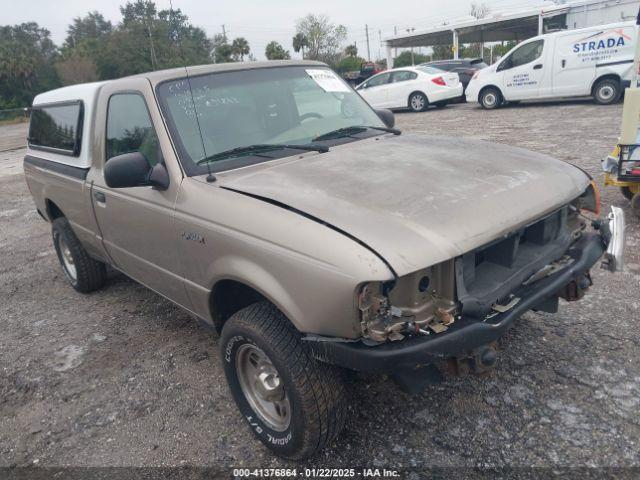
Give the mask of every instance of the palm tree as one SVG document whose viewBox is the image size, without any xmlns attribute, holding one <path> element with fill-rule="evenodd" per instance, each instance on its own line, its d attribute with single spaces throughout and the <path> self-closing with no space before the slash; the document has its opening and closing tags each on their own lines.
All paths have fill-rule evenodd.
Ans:
<svg viewBox="0 0 640 480">
<path fill-rule="evenodd" d="M 358 53 L 357 46 L 354 44 L 350 45 L 348 45 L 345 49 L 345 55 L 351 57 L 356 57 Z"/>
<path fill-rule="evenodd" d="M 238 60 L 243 61 L 245 55 L 248 55 L 250 51 L 249 42 L 243 37 L 238 37 L 233 40 L 231 47 L 232 53 L 235 59 Z"/>
<path fill-rule="evenodd" d="M 296 53 L 301 51 L 303 59 L 304 59 L 304 49 L 309 45 L 307 37 L 302 33 L 298 33 L 292 38 L 293 48 Z"/>
</svg>

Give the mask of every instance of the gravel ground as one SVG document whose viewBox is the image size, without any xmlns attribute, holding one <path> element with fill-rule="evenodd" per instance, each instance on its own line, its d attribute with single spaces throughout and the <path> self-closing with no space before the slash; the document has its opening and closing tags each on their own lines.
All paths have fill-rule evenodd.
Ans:
<svg viewBox="0 0 640 480">
<path fill-rule="evenodd" d="M 16 149 L 16 132 L 26 133 L 25 125 L 0 128 L 0 296 L 2 323 L 0 343 L 0 466 L 18 465 L 127 466 L 189 465 L 270 467 L 291 465 L 272 456 L 252 435 L 237 412 L 226 385 L 217 350 L 218 336 L 198 326 L 188 314 L 120 274 L 111 274 L 107 288 L 90 295 L 78 294 L 67 285 L 51 246 L 49 227 L 36 213 L 22 175 L 12 168 L 25 152 Z M 527 313 L 506 336 L 497 368 L 486 376 L 447 377 L 443 383 L 413 397 L 399 391 L 389 379 L 356 375 L 351 384 L 353 399 L 347 427 L 333 446 L 305 465 L 346 467 L 484 466 L 513 467 L 548 466 L 640 466 L 640 372 L 637 361 L 640 351 L 640 255 L 640 227 L 618 190 L 603 189 L 603 205 L 621 205 L 628 215 L 627 268 L 621 275 L 594 270 L 594 286 L 583 301 L 563 305 L 557 315 Z M 582 167 L 602 182 L 598 163 L 616 141 L 622 112 L 621 105 L 602 107 L 584 101 L 539 105 L 522 105 L 488 112 L 466 103 L 419 114 L 398 113 L 397 126 L 406 131 L 477 137 L 547 153 Z"/>
</svg>

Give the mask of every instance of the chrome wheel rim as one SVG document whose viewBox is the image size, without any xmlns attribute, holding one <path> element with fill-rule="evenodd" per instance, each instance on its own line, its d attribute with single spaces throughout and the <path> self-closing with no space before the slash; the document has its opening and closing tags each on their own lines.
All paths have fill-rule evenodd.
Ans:
<svg viewBox="0 0 640 480">
<path fill-rule="evenodd" d="M 604 85 L 598 89 L 598 95 L 602 101 L 607 101 L 611 99 L 612 99 L 615 93 L 615 91 L 613 87 L 609 85 Z"/>
<path fill-rule="evenodd" d="M 271 361 L 263 351 L 254 345 L 250 344 L 244 344 L 238 350 L 235 363 L 236 372 L 243 394 L 254 412 L 259 416 L 262 421 L 272 429 L 279 432 L 285 431 L 289 426 L 291 419 L 291 409 L 289 400 L 285 391 L 283 383 L 277 370 Z"/>
<path fill-rule="evenodd" d="M 411 105 L 414 110 L 421 110 L 423 109 L 425 104 L 425 100 L 423 96 L 421 95 L 414 95 L 411 100 Z"/>
<path fill-rule="evenodd" d="M 492 92 L 485 94 L 483 98 L 484 105 L 488 107 L 492 107 L 496 105 L 497 99 L 496 95 Z"/>
<path fill-rule="evenodd" d="M 74 260 L 71 252 L 69 247 L 65 241 L 62 236 L 58 236 L 58 247 L 60 252 L 60 256 L 64 270 L 71 280 L 75 282 L 77 278 L 77 272 Z"/>
</svg>

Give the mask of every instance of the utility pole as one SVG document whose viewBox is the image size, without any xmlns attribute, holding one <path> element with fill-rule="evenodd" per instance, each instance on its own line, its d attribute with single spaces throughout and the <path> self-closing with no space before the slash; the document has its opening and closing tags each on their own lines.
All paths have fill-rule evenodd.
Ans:
<svg viewBox="0 0 640 480">
<path fill-rule="evenodd" d="M 150 27 L 147 23 L 147 27 L 150 44 L 150 54 L 151 58 L 152 68 L 155 71 L 157 67 L 157 60 L 154 47 L 153 39 Z"/>
<path fill-rule="evenodd" d="M 382 41 L 381 34 L 381 30 L 379 30 L 379 37 L 378 54 L 378 58 L 376 59 L 380 59 L 381 57 L 381 51 Z"/>
<path fill-rule="evenodd" d="M 412 66 L 416 65 L 415 64 L 414 57 L 414 49 L 412 44 L 411 46 L 411 58 Z M 412 27 L 413 28 L 408 28 L 406 29 L 407 33 L 411 33 L 416 29 Z"/>
<path fill-rule="evenodd" d="M 395 47 L 394 52 L 394 57 L 397 57 L 398 55 L 398 51 L 397 47 Z M 397 36 L 397 28 L 398 27 L 394 26 L 394 36 Z"/>
<path fill-rule="evenodd" d="M 225 43 L 226 43 L 227 39 L 225 26 L 226 25 L 222 24 L 222 32 Z"/>
<path fill-rule="evenodd" d="M 365 24 L 366 37 L 367 47 L 367 57 L 368 61 L 371 61 L 370 48 L 369 35 L 368 26 L 369 25 Z"/>
</svg>

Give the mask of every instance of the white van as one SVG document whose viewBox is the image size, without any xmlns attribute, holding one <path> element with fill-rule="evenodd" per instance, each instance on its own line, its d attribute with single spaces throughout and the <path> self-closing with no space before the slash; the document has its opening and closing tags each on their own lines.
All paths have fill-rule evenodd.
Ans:
<svg viewBox="0 0 640 480">
<path fill-rule="evenodd" d="M 477 71 L 466 89 L 466 101 L 478 102 L 486 109 L 496 108 L 505 102 L 535 99 L 547 99 L 577 96 L 593 96 L 598 104 L 611 104 L 618 100 L 624 87 L 630 83 L 636 39 L 636 27 L 633 21 L 551 33 L 528 39 L 512 49 L 499 61 L 487 68 Z"/>
</svg>

